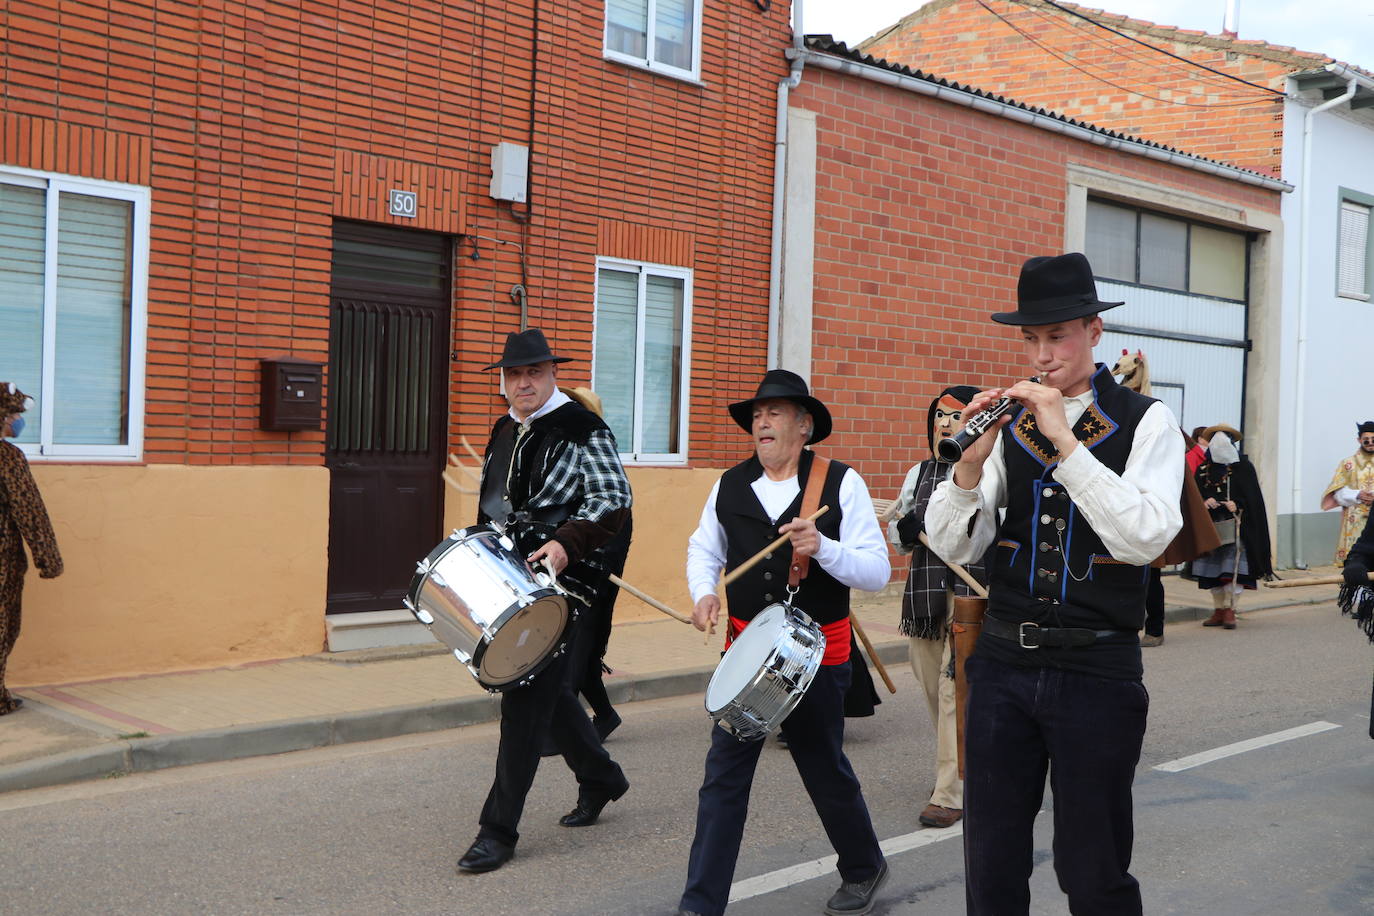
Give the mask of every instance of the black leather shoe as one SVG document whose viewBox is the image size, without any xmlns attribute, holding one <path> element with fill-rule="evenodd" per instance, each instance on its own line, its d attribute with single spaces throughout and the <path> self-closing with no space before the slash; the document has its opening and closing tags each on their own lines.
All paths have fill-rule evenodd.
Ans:
<svg viewBox="0 0 1374 916">
<path fill-rule="evenodd" d="M 861 882 L 844 882 L 828 901 L 824 912 L 830 916 L 861 916 L 872 911 L 876 894 L 889 875 L 888 864 L 884 860 L 878 873 L 868 880 Z"/>
<path fill-rule="evenodd" d="M 590 826 L 596 823 L 602 811 L 608 803 L 620 799 L 628 790 L 629 784 L 627 779 L 621 788 L 611 795 L 597 794 L 580 795 L 576 807 L 559 821 L 560 825 L 571 827 L 581 827 Z"/>
<path fill-rule="evenodd" d="M 702 914 L 696 913 L 697 912 L 681 909 L 677 911 L 676 916 L 702 916 Z"/>
<path fill-rule="evenodd" d="M 593 717 L 593 723 L 594 727 L 602 742 L 622 723 L 621 717 L 613 709 L 606 715 Z"/>
<path fill-rule="evenodd" d="M 456 867 L 459 872 L 472 874 L 489 872 L 497 869 L 514 857 L 514 847 L 490 837 L 478 837 L 468 850 L 458 861 Z"/>
</svg>

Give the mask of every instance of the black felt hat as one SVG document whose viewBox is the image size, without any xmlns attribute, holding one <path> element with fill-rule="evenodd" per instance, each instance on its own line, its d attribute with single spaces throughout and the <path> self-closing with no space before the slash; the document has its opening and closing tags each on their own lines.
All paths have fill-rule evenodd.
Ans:
<svg viewBox="0 0 1374 916">
<path fill-rule="evenodd" d="M 752 431 L 753 406 L 757 401 L 771 399 L 787 399 L 799 404 L 809 412 L 813 420 L 813 431 L 807 443 L 813 444 L 824 440 L 832 431 L 832 421 L 829 411 L 822 402 L 810 395 L 806 382 L 795 373 L 781 369 L 773 369 L 766 373 L 753 398 L 730 404 L 728 410 L 733 419 L 746 431 Z"/>
<path fill-rule="evenodd" d="M 1357 424 L 1357 434 L 1362 435 L 1368 433 L 1374 433 L 1374 421 L 1367 421 Z"/>
<path fill-rule="evenodd" d="M 485 369 L 519 367 L 544 362 L 561 363 L 571 361 L 571 357 L 560 357 L 553 354 L 543 333 L 538 328 L 531 328 L 521 332 L 509 334 L 500 360 L 485 367 Z"/>
<path fill-rule="evenodd" d="M 1125 303 L 1101 301 L 1098 297 L 1091 267 L 1086 257 L 1077 251 L 1051 257 L 1033 257 L 1023 264 L 1018 283 L 1018 311 L 992 314 L 993 320 L 1007 325 L 1032 326 L 1055 324 L 1092 315 Z"/>
</svg>

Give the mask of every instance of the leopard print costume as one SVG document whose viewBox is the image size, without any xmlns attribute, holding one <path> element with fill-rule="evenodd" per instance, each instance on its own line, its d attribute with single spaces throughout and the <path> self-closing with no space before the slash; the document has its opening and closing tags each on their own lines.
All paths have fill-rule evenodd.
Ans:
<svg viewBox="0 0 1374 916">
<path fill-rule="evenodd" d="M 11 443 L 0 439 L 0 716 L 10 713 L 19 705 L 18 699 L 11 696 L 5 685 L 5 667 L 20 630 L 22 586 L 28 565 L 23 545 L 26 540 L 42 578 L 51 578 L 62 574 L 63 564 L 49 517 L 23 452 Z"/>
</svg>

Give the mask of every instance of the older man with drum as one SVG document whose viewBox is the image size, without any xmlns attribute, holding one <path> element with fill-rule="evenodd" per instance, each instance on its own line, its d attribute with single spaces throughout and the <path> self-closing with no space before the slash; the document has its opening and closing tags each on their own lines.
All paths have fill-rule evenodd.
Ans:
<svg viewBox="0 0 1374 916">
<path fill-rule="evenodd" d="M 891 576 L 887 550 L 865 483 L 853 469 L 804 448 L 827 438 L 832 426 L 830 414 L 797 374 L 775 369 L 766 374 L 754 397 L 729 406 L 731 416 L 750 436 L 756 455 L 726 472 L 711 490 L 698 527 L 689 541 L 687 571 L 695 606 L 692 620 L 699 630 L 716 627 L 722 606 L 715 589 L 720 573 L 742 567 L 782 533 L 789 539 L 727 585 L 729 637 L 737 637 L 757 614 L 787 599 L 816 622 L 825 636 L 824 655 L 808 690 L 780 725 L 795 764 L 837 856 L 842 884 L 824 908 L 827 914 L 869 913 L 877 891 L 888 873 L 858 781 L 843 751 L 844 697 L 850 678 L 849 589 L 878 590 Z M 742 837 L 753 776 L 764 740 L 742 740 L 723 727 L 713 727 L 680 913 L 716 916 L 725 910 Z M 827 507 L 814 522 L 804 517 L 803 505 Z M 808 566 L 794 591 L 788 577 Z"/>
<path fill-rule="evenodd" d="M 478 522 L 496 521 L 531 563 L 551 564 L 575 608 L 594 595 L 610 571 L 603 551 L 629 515 L 632 495 L 613 438 L 604 421 L 557 389 L 556 365 L 569 359 L 555 356 L 538 328 L 509 335 L 501 359 L 486 368 L 501 368 L 509 413 L 496 421 L 484 458 Z M 479 873 L 497 869 L 513 857 L 523 805 L 538 766 L 543 736 L 549 733 L 578 780 L 579 792 L 577 806 L 559 821 L 565 826 L 580 827 L 594 824 L 605 806 L 628 791 L 629 784 L 619 765 L 610 758 L 574 694 L 577 684 L 570 681 L 567 659 L 581 657 L 575 645 L 580 624 L 572 622 L 573 651 L 558 655 L 526 684 L 503 692 L 496 776 L 481 814 L 478 837 L 456 865 L 460 872 Z"/>
</svg>

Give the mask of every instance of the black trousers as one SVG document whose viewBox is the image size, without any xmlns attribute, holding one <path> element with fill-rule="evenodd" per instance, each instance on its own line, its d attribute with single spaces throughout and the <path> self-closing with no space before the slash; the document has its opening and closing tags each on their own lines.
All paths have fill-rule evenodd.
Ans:
<svg viewBox="0 0 1374 916">
<path fill-rule="evenodd" d="M 1030 902 L 1028 881 L 1033 869 L 1033 825 L 1042 801 L 1047 769 L 1054 795 L 1054 868 L 1073 914 L 1142 914 L 1139 884 L 1128 872 L 1133 844 L 1132 784 L 1146 726 L 1148 695 L 1141 681 L 1109 679 L 1049 668 L 1022 668 L 975 656 L 965 664 L 970 687 L 965 734 L 965 848 L 968 914 L 1027 914 Z"/>
<path fill-rule="evenodd" d="M 1156 636 L 1162 636 L 1164 627 L 1165 595 L 1162 579 L 1162 573 L 1158 568 L 1150 567 L 1148 571 L 1148 584 L 1146 602 L 1146 613 L 1144 631 L 1147 635 Z"/>
<path fill-rule="evenodd" d="M 550 732 L 559 751 L 578 781 L 580 799 L 616 796 L 627 786 L 622 768 L 609 757 L 574 692 L 577 684 L 570 677 L 580 674 L 581 664 L 569 664 L 570 659 L 581 658 L 581 641 L 587 636 L 581 620 L 574 623 L 570 649 L 547 666 L 528 686 L 508 690 L 502 695 L 500 733 L 495 777 L 480 816 L 478 837 L 491 837 L 512 846 L 518 841 L 518 822 L 540 761 L 540 751 L 544 736 Z"/>
<path fill-rule="evenodd" d="M 857 777 L 843 752 L 844 696 L 851 679 L 850 662 L 820 668 L 806 694 L 782 725 L 794 763 L 832 845 L 838 855 L 838 869 L 844 881 L 864 881 L 876 875 L 883 859 Z M 679 907 L 709 916 L 719 916 L 726 908 L 747 815 L 748 802 L 756 765 L 766 740 L 742 742 L 714 724 L 705 766 L 705 779 L 699 793 L 696 831 L 689 860 L 687 883 Z"/>
</svg>

